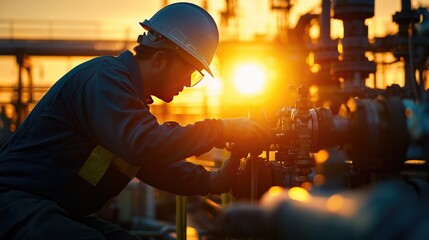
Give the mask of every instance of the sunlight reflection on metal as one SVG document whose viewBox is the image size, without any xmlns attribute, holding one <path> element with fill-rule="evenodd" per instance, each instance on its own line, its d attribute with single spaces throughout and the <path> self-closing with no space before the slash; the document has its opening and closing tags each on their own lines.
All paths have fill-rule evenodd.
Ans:
<svg viewBox="0 0 429 240">
<path fill-rule="evenodd" d="M 314 185 L 310 182 L 305 182 L 301 184 L 301 187 L 308 191 L 309 192 L 312 190 L 313 186 Z"/>
<path fill-rule="evenodd" d="M 319 164 L 321 164 L 325 162 L 329 157 L 329 153 L 325 150 L 320 150 L 319 152 L 315 154 L 315 161 Z"/>
<path fill-rule="evenodd" d="M 326 206 L 329 211 L 334 213 L 338 212 L 342 210 L 344 206 L 344 197 L 339 194 L 335 194 L 328 198 L 328 199 L 326 203 Z"/>
<path fill-rule="evenodd" d="M 319 174 L 318 174 L 314 176 L 313 181 L 314 185 L 316 186 L 320 186 L 324 184 L 325 182 L 325 177 L 323 175 Z"/>
<path fill-rule="evenodd" d="M 280 195 L 284 192 L 284 188 L 283 188 L 279 186 L 275 186 L 271 187 L 268 191 L 269 197 L 276 197 Z"/>
<path fill-rule="evenodd" d="M 300 187 L 291 187 L 293 188 L 289 189 L 288 194 L 289 198 L 296 201 L 303 202 L 305 203 L 306 202 L 310 201 L 311 195 L 304 189 Z"/>
</svg>

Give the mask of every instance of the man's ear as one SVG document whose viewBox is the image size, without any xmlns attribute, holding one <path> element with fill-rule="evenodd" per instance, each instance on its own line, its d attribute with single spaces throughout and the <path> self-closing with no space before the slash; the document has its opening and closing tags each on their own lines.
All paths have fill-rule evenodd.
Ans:
<svg viewBox="0 0 429 240">
<path fill-rule="evenodd" d="M 167 55 L 166 53 L 162 51 L 159 51 L 155 53 L 152 59 L 152 66 L 157 69 L 162 69 L 167 65 L 168 59 Z"/>
</svg>

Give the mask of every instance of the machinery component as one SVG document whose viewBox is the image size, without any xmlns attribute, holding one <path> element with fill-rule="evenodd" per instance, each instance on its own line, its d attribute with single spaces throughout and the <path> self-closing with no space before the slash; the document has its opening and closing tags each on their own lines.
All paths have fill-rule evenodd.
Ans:
<svg viewBox="0 0 429 240">
<path fill-rule="evenodd" d="M 241 165 L 234 183 L 232 189 L 233 196 L 237 199 L 244 200 L 259 200 L 265 192 L 272 186 L 295 186 L 295 168 L 290 168 L 286 167 L 281 163 L 277 161 L 267 161 L 262 158 L 247 158 Z"/>
<path fill-rule="evenodd" d="M 285 107 L 280 111 L 276 128 L 276 140 L 271 150 L 275 152 L 275 160 L 289 173 L 292 168 L 293 174 L 286 174 L 285 178 L 294 178 L 293 184 L 299 186 L 306 181 L 311 181 L 311 164 L 306 165 L 301 159 L 311 158 L 314 153 L 323 148 L 339 148 L 346 152 L 348 167 L 349 185 L 354 187 L 367 184 L 371 181 L 393 178 L 398 178 L 410 165 L 404 164 L 407 159 L 428 159 L 426 140 L 421 134 L 428 135 L 423 122 L 419 122 L 419 130 L 415 130 L 410 124 L 417 119 L 424 119 L 423 115 L 427 115 L 427 99 L 422 98 L 421 103 L 402 100 L 401 97 L 409 97 L 409 89 L 393 85 L 385 90 L 369 89 L 365 87 L 365 79 L 370 74 L 375 72 L 375 63 L 368 61 L 364 53 L 369 50 L 368 29 L 365 23 L 365 19 L 374 16 L 374 0 L 338 0 L 333 2 L 334 17 L 343 21 L 345 30 L 344 37 L 341 41 L 344 51 L 339 62 L 332 62 L 331 69 L 334 78 L 343 80 L 342 88 L 335 94 L 352 99 L 345 104 L 336 102 L 329 109 L 320 107 L 312 109 L 306 99 L 308 89 L 300 88 L 298 100 L 295 107 Z M 325 33 L 318 49 L 329 46 L 329 38 Z M 422 171 L 424 176 L 429 175 L 423 165 L 416 168 L 413 164 L 413 174 Z M 396 14 L 397 24 L 402 24 L 409 14 Z M 411 136 L 418 131 L 421 141 L 411 140 Z M 403 12 L 407 12 L 407 1 L 403 1 Z M 406 72 L 411 67 L 405 62 Z M 330 94 L 331 100 L 338 99 Z M 428 93 L 420 93 L 427 98 Z M 324 29 L 327 24 L 325 19 Z"/>
<path fill-rule="evenodd" d="M 356 169 L 366 172 L 375 172 L 380 171 L 388 175 L 398 173 L 404 161 L 408 144 L 408 137 L 406 124 L 405 109 L 400 99 L 396 98 L 379 98 L 374 101 L 366 99 L 356 100 L 350 100 L 347 104 L 348 112 L 343 114 L 350 119 L 351 135 L 349 150 L 349 154 Z"/>
<path fill-rule="evenodd" d="M 396 34 L 390 35 L 380 38 L 376 38 L 374 43 L 371 47 L 373 52 L 392 52 L 397 61 L 403 62 L 404 66 L 404 72 L 405 82 L 401 92 L 401 97 L 417 100 L 419 101 L 420 96 L 424 89 L 425 78 L 424 73 L 426 70 L 426 62 L 428 58 L 428 53 L 427 24 L 427 9 L 421 8 L 417 10 L 411 8 L 411 0 L 401 0 L 401 11 L 395 13 L 392 18 L 394 22 L 398 24 L 398 31 Z M 416 70 L 418 70 L 418 79 L 416 82 Z"/>
<path fill-rule="evenodd" d="M 402 171 L 407 168 L 405 161 L 411 159 L 429 159 L 429 155 L 425 149 L 429 132 L 426 127 L 427 123 L 419 122 L 427 118 L 429 113 L 427 109 L 428 103 L 417 104 L 409 100 L 402 100 L 396 97 L 380 97 L 374 100 L 366 99 L 352 99 L 342 106 L 338 115 L 333 115 L 329 109 L 319 108 L 309 110 L 312 116 L 308 126 L 312 134 L 311 143 L 311 151 L 314 153 L 323 148 L 339 148 L 347 153 L 349 163 L 354 172 L 361 175 L 360 182 L 352 185 L 367 184 L 376 175 L 378 180 L 392 178 L 399 178 Z M 429 173 L 423 166 L 420 170 L 428 176 Z"/>
<path fill-rule="evenodd" d="M 416 83 L 415 78 L 415 72 L 416 70 L 414 64 L 414 49 L 413 36 L 416 31 L 414 24 L 420 21 L 420 16 L 418 11 L 411 8 L 411 0 L 402 0 L 401 2 L 402 8 L 400 12 L 396 12 L 393 16 L 393 21 L 397 23 L 399 28 L 398 35 L 403 38 L 408 40 L 404 44 L 400 44 L 395 48 L 393 52 L 397 59 L 403 58 L 405 66 L 405 78 L 406 80 L 404 88 L 408 91 L 414 93 L 414 98 L 418 98 L 418 93 L 415 87 Z"/>
<path fill-rule="evenodd" d="M 286 106 L 278 113 L 277 124 L 274 128 L 275 140 L 268 151 L 274 151 L 275 159 L 269 159 L 270 154 L 266 154 L 266 159 L 259 159 L 258 181 L 266 193 L 261 196 L 260 205 L 236 205 L 226 210 L 217 233 L 221 232 L 234 238 L 275 239 L 313 239 L 317 238 L 336 239 L 424 239 L 427 234 L 428 221 L 426 202 L 429 196 L 429 94 L 425 88 L 425 73 L 427 76 L 427 46 L 424 28 L 419 35 L 414 35 L 420 15 L 411 8 L 410 0 L 403 0 L 401 12 L 394 14 L 393 19 L 399 26 L 398 36 L 390 36 L 370 47 L 365 19 L 374 16 L 374 0 L 333 0 L 334 17 L 344 22 L 344 37 L 341 41 L 344 50 L 337 63 L 328 57 L 319 59 L 330 63 L 331 77 L 342 80 L 342 87 L 335 93 L 342 96 L 342 102 L 333 108 L 312 107 L 308 99 L 308 87 L 298 88 L 298 98 L 294 107 Z M 368 60 L 364 55 L 372 46 L 375 53 L 393 51 L 395 57 L 404 62 L 406 76 L 405 86 L 393 85 L 383 89 L 370 89 L 365 86 L 365 79 L 376 70 L 375 63 Z M 318 46 L 319 54 L 330 44 L 325 32 L 320 42 L 323 46 Z M 239 189 L 247 189 L 247 178 L 237 178 Z M 414 58 L 418 58 L 419 82 L 415 77 Z M 275 183 L 272 179 L 274 163 L 280 176 Z M 322 86 L 327 82 L 327 78 L 320 81 Z M 334 100 L 338 96 L 327 96 Z M 428 12 L 419 10 L 423 15 Z"/>
<path fill-rule="evenodd" d="M 428 100 L 422 104 L 417 104 L 410 100 L 404 100 L 405 114 L 407 117 L 407 125 L 409 140 L 410 144 L 407 150 L 407 159 L 423 159 L 428 160 L 429 156 L 429 124 L 428 120 L 429 112 L 429 102 L 427 94 L 425 97 Z"/>
<path fill-rule="evenodd" d="M 323 149 L 340 149 L 345 155 L 343 162 L 345 167 L 342 174 L 347 175 L 348 187 L 358 187 L 377 181 L 392 179 L 401 179 L 406 174 L 408 178 L 422 177 L 429 178 L 426 161 L 422 161 L 419 166 L 408 164 L 406 160 L 429 160 L 429 126 L 426 121 L 429 116 L 429 103 L 415 103 L 409 100 L 402 100 L 397 97 L 380 97 L 376 99 L 350 99 L 346 104 L 342 105 L 338 115 L 334 115 L 329 108 L 297 108 L 285 107 L 279 114 L 279 121 L 276 130 L 276 141 L 271 151 L 275 151 L 275 159 L 258 159 L 255 166 L 258 171 L 258 183 L 258 198 L 272 186 L 280 186 L 287 187 L 300 186 L 306 182 L 313 182 L 314 172 L 314 154 Z M 239 172 L 234 195 L 238 198 L 248 197 L 251 174 L 250 166 L 248 162 Z M 301 97 L 296 106 L 306 106 Z"/>
<path fill-rule="evenodd" d="M 1 106 L 0 115 L 0 146 L 1 146 L 6 143 L 6 142 L 11 135 L 12 135 L 16 128 L 16 126 L 12 118 L 8 117 L 6 113 L 6 109 L 5 106 Z"/>
<path fill-rule="evenodd" d="M 308 123 L 310 118 L 310 114 L 309 110 L 311 106 L 311 103 L 309 98 L 308 87 L 302 86 L 298 89 L 298 98 L 296 104 L 296 121 L 295 121 L 298 139 L 297 140 L 297 153 L 295 157 L 296 177 L 296 181 L 299 185 L 305 182 L 310 182 L 309 175 L 311 172 L 311 168 L 314 167 L 314 162 L 310 155 L 310 131 L 308 127 Z"/>
<path fill-rule="evenodd" d="M 423 201 L 419 199 L 414 187 L 403 182 L 385 182 L 376 187 L 352 192 L 348 191 L 338 192 L 334 194 L 311 194 L 300 188 L 294 188 L 287 190 L 272 189 L 263 196 L 259 206 L 242 204 L 238 204 L 234 207 L 226 209 L 215 230 L 217 234 L 234 238 L 273 239 L 396 239 L 425 239 L 427 235 L 428 220 L 427 215 L 428 208 Z"/>
<path fill-rule="evenodd" d="M 342 54 L 342 61 L 334 63 L 332 71 L 333 71 L 334 77 L 344 79 L 342 89 L 346 92 L 350 92 L 351 96 L 356 96 L 357 93 L 361 93 L 365 86 L 365 80 L 370 73 L 375 73 L 376 69 L 375 63 L 368 60 L 365 56 L 365 51 L 367 51 L 369 47 L 368 34 L 368 28 L 365 24 L 365 19 L 374 16 L 374 0 L 333 0 L 334 18 L 342 20 L 344 27 L 344 37 L 341 41 L 344 51 Z"/>
<path fill-rule="evenodd" d="M 342 150 L 328 150 L 320 154 L 317 166 L 317 176 L 323 175 L 323 181 L 318 180 L 310 191 L 299 187 L 287 189 L 276 187 L 270 188 L 261 198 L 259 205 L 251 205 L 244 203 L 238 204 L 226 209 L 217 221 L 217 226 L 214 230 L 214 235 L 228 236 L 234 238 L 276 239 L 313 239 L 317 238 L 328 239 L 395 239 L 399 238 L 412 239 L 424 239 L 427 234 L 427 228 L 428 224 L 426 203 L 429 198 L 429 184 L 425 181 L 418 180 L 405 182 L 396 180 L 385 181 L 370 187 L 366 186 L 356 190 L 346 190 L 345 177 L 342 173 L 346 156 Z"/>
</svg>

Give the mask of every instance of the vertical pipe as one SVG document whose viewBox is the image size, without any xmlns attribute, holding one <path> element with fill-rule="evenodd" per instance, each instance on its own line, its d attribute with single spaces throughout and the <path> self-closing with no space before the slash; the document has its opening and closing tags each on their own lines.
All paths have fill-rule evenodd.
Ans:
<svg viewBox="0 0 429 240">
<path fill-rule="evenodd" d="M 321 25 L 321 30 L 320 28 L 321 36 L 321 45 L 324 47 L 328 46 L 328 43 L 329 45 L 331 39 L 330 34 L 331 29 L 330 22 L 331 17 L 330 16 L 331 0 L 323 0 L 322 2 L 322 6 Z"/>
<path fill-rule="evenodd" d="M 251 198 L 250 200 L 252 205 L 257 203 L 258 201 L 258 172 L 257 163 L 258 157 L 256 156 L 251 155 L 249 158 L 249 159 L 251 162 Z"/>
<path fill-rule="evenodd" d="M 28 101 L 29 103 L 33 103 L 34 99 L 33 97 L 34 93 L 33 83 L 32 72 L 32 65 L 30 62 L 26 67 L 28 77 L 28 81 L 29 93 L 28 91 L 29 96 Z"/>
<path fill-rule="evenodd" d="M 402 0 L 401 2 L 402 10 L 411 10 L 411 0 Z"/>
<path fill-rule="evenodd" d="M 250 200 L 251 204 L 257 203 L 258 197 L 258 172 L 256 160 L 257 160 L 258 156 L 254 156 L 253 154 L 250 154 L 247 160 L 248 161 L 250 161 L 251 167 L 251 177 L 250 182 L 251 180 L 250 193 Z M 250 99 L 247 101 L 248 105 L 248 116 L 246 116 L 250 119 L 252 119 L 251 108 L 252 107 L 250 103 L 251 103 Z"/>
<path fill-rule="evenodd" d="M 17 97 L 15 105 L 15 109 L 17 116 L 16 122 L 18 126 L 19 126 L 22 121 L 22 109 L 23 111 L 22 104 L 22 92 L 23 88 L 22 77 L 22 72 L 24 68 L 24 55 L 22 54 L 18 54 L 17 53 L 16 58 L 18 65 L 18 74 L 17 93 Z"/>
<path fill-rule="evenodd" d="M 177 239 L 180 240 L 186 240 L 186 229 L 187 225 L 186 218 L 186 198 L 187 197 L 183 196 L 176 195 L 176 219 Z"/>
<path fill-rule="evenodd" d="M 155 207 L 156 209 L 154 198 L 155 200 L 154 188 L 149 185 L 142 183 L 140 184 L 143 184 L 143 188 L 145 193 L 145 217 L 152 220 L 153 219 L 155 219 L 156 213 Z"/>
</svg>

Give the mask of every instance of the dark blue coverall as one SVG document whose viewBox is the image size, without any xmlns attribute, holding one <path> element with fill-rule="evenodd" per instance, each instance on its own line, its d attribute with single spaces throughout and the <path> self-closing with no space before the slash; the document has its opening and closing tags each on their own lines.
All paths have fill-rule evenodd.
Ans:
<svg viewBox="0 0 429 240">
<path fill-rule="evenodd" d="M 117 57 L 106 56 L 95 58 L 76 67 L 60 79 L 44 96 L 1 150 L 0 155 L 0 239 L 135 239 L 126 232 L 108 223 L 103 224 L 100 219 L 95 219 L 91 214 L 97 211 L 109 200 L 120 193 L 132 178 L 136 177 L 148 184 L 166 191 L 182 195 L 205 195 L 209 193 L 208 184 L 210 173 L 202 167 L 180 160 L 209 151 L 212 147 L 223 147 L 221 120 L 209 119 L 185 126 L 172 123 L 159 124 L 155 116 L 150 113 L 148 103 L 152 99 L 143 95 L 142 82 L 137 63 L 131 52 L 125 51 Z"/>
</svg>

